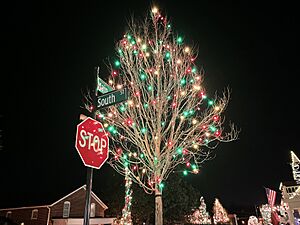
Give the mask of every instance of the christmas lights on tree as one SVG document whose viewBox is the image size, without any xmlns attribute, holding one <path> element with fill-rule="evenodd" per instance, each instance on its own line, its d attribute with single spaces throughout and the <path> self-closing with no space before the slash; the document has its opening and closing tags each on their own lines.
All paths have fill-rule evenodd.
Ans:
<svg viewBox="0 0 300 225">
<path fill-rule="evenodd" d="M 257 217 L 253 216 L 250 216 L 248 220 L 248 225 L 259 225 L 259 223 Z"/>
<path fill-rule="evenodd" d="M 289 220 L 288 212 L 289 208 L 288 204 L 283 201 L 283 199 L 281 199 L 281 202 L 279 208 L 279 213 L 281 217 L 282 222 L 287 223 Z"/>
<path fill-rule="evenodd" d="M 168 178 L 169 174 L 178 168 L 183 175 L 199 173 L 201 164 L 212 158 L 211 152 L 219 142 L 228 142 L 237 139 L 238 133 L 232 123 L 229 127 L 229 131 L 225 131 L 223 114 L 229 100 L 229 91 L 223 93 L 222 97 L 210 96 L 206 91 L 203 84 L 204 70 L 196 65 L 197 59 L 197 52 L 195 47 L 188 45 L 188 41 L 183 35 L 173 32 L 171 24 L 167 17 L 161 13 L 157 7 L 153 7 L 150 14 L 143 22 L 132 21 L 122 38 L 116 44 L 116 55 L 115 60 L 110 62 L 110 76 L 108 83 L 112 89 L 122 89 L 126 87 L 129 93 L 129 99 L 124 103 L 96 111 L 92 101 L 88 101 L 85 105 L 86 109 L 97 114 L 97 119 L 101 121 L 108 132 L 113 145 L 110 149 L 110 157 L 109 164 L 122 175 L 126 175 L 125 166 L 130 171 L 129 175 L 133 182 L 137 183 L 148 193 L 155 193 L 156 217 L 156 225 L 162 224 L 162 192 L 164 185 L 164 181 Z"/>
<path fill-rule="evenodd" d="M 271 222 L 271 208 L 269 204 L 265 204 L 261 206 L 260 209 L 261 214 L 263 219 L 263 224 L 265 225 L 269 225 Z"/>
<path fill-rule="evenodd" d="M 226 211 L 222 205 L 221 204 L 219 200 L 219 199 L 216 198 L 214 203 L 213 210 L 213 214 L 214 212 L 213 218 L 214 224 L 225 224 L 230 222 L 228 215 Z"/>
<path fill-rule="evenodd" d="M 203 197 L 201 197 L 200 200 L 200 204 L 199 208 L 195 210 L 193 214 L 190 216 L 189 217 L 189 222 L 193 224 L 211 224 L 211 220 L 209 214 L 206 209 L 206 204 Z"/>
<path fill-rule="evenodd" d="M 129 175 L 129 171 L 128 168 L 125 168 L 125 204 L 123 209 L 122 212 L 121 224 L 124 225 L 132 225 L 131 211 L 132 197 L 132 191 L 131 187 L 132 183 L 131 179 Z"/>
</svg>

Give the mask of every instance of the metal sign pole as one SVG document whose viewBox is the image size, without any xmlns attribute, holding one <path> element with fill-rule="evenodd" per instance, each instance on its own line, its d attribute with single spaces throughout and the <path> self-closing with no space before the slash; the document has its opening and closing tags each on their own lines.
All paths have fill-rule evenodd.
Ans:
<svg viewBox="0 0 300 225">
<path fill-rule="evenodd" d="M 86 193 L 85 209 L 84 214 L 84 221 L 83 225 L 89 225 L 89 219 L 91 206 L 90 202 L 91 198 L 92 182 L 93 174 L 93 168 L 89 167 L 87 167 L 87 176 Z"/>
<path fill-rule="evenodd" d="M 91 194 L 92 186 L 93 172 L 93 168 L 91 167 L 87 167 L 87 172 L 86 189 L 86 194 L 85 205 L 84 216 L 84 220 L 83 225 L 89 225 L 89 222 L 91 206 L 90 201 L 91 203 Z M 97 96 L 97 79 L 99 72 L 99 67 L 95 67 L 96 81 L 95 95 Z"/>
</svg>

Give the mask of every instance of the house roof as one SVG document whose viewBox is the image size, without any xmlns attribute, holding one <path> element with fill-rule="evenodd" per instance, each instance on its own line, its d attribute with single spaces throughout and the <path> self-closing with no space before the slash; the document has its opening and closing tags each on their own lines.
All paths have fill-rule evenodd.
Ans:
<svg viewBox="0 0 300 225">
<path fill-rule="evenodd" d="M 29 208 L 27 209 L 34 208 L 32 209 L 39 208 L 45 208 L 50 206 L 47 205 L 38 205 L 40 206 L 35 206 L 21 207 L 7 208 L 0 209 L 0 211 L 4 211 L 15 210 L 22 209 L 26 209 Z"/>
<path fill-rule="evenodd" d="M 23 209 L 28 208 L 37 208 L 46 207 L 50 207 L 54 206 L 54 205 L 70 196 L 80 190 L 83 189 L 86 191 L 86 185 L 83 185 L 67 195 L 61 198 L 53 203 L 49 205 L 45 205 L 33 206 L 22 207 L 8 208 L 0 209 L 0 211 L 9 210 Z M 95 199 L 101 206 L 105 210 L 109 208 L 99 199 L 99 198 L 92 190 L 91 193 L 91 197 Z"/>
<path fill-rule="evenodd" d="M 67 195 L 58 200 L 50 205 L 49 205 L 50 207 L 54 206 L 54 205 L 70 196 L 80 190 L 83 189 L 86 191 L 86 185 L 84 185 L 80 187 Z M 105 210 L 109 208 L 98 198 L 98 196 L 92 191 L 91 191 L 91 195 L 104 209 Z"/>
</svg>

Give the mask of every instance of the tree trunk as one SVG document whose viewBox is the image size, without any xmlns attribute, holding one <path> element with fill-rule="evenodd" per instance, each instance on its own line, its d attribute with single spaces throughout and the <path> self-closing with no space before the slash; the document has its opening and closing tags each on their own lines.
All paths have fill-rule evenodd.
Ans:
<svg viewBox="0 0 300 225">
<path fill-rule="evenodd" d="M 158 190 L 156 190 L 155 193 L 155 225 L 163 225 L 163 209 L 162 196 L 162 192 L 161 192 Z"/>
</svg>

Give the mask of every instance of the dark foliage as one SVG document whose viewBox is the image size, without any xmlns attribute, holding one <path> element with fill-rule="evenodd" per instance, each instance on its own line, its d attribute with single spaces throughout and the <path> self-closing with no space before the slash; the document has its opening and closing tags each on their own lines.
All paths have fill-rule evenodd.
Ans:
<svg viewBox="0 0 300 225">
<path fill-rule="evenodd" d="M 0 225 L 18 225 L 18 224 L 14 222 L 10 219 L 5 217 L 0 217 Z"/>
<path fill-rule="evenodd" d="M 183 179 L 179 174 L 173 173 L 168 179 L 165 186 L 166 186 L 163 194 L 164 214 L 164 224 L 174 224 L 174 221 L 178 221 L 185 222 L 185 216 L 191 213 L 191 209 L 199 205 L 199 200 L 201 195 L 199 191 L 190 184 Z"/>
</svg>

